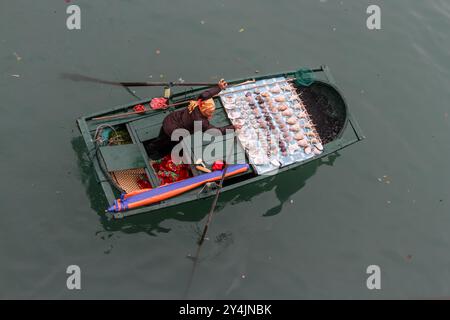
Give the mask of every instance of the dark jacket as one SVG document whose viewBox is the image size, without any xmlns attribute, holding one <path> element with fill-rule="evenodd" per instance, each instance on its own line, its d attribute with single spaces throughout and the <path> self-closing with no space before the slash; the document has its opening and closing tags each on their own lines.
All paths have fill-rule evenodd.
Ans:
<svg viewBox="0 0 450 320">
<path fill-rule="evenodd" d="M 204 117 L 197 106 L 190 114 L 188 108 L 184 108 L 180 110 L 172 112 L 164 119 L 163 124 L 163 129 L 166 135 L 170 137 L 172 133 L 175 129 L 183 128 L 187 130 L 192 134 L 194 131 L 194 121 L 202 121 L 202 131 L 214 128 L 218 129 L 224 134 L 226 129 L 231 129 L 235 128 L 231 125 L 219 128 L 214 126 L 210 124 L 209 120 L 205 116 Z M 209 99 L 218 94 L 221 90 L 217 85 L 203 92 L 199 95 L 198 99 L 205 100 Z"/>
</svg>

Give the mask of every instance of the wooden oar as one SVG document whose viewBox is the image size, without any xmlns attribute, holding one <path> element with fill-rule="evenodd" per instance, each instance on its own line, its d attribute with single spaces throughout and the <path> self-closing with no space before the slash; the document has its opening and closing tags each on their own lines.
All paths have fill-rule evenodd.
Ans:
<svg viewBox="0 0 450 320">
<path fill-rule="evenodd" d="M 212 83 L 192 82 L 187 83 L 185 82 L 120 82 L 119 84 L 123 86 L 131 87 L 150 86 L 165 86 L 169 87 L 176 86 L 214 86 L 218 84 L 216 83 Z"/>
<path fill-rule="evenodd" d="M 75 81 L 83 81 L 99 83 L 111 85 L 130 87 L 154 86 L 165 86 L 169 87 L 174 86 L 214 86 L 218 83 L 200 82 L 142 82 L 118 82 L 106 80 L 78 74 L 64 73 L 63 72 L 62 77 L 68 79 Z"/>
<path fill-rule="evenodd" d="M 206 235 L 210 224 L 212 220 L 213 213 L 215 210 L 220 193 L 222 189 L 224 178 L 225 180 L 226 173 L 229 166 L 228 161 L 225 164 L 220 182 L 216 192 L 215 197 L 212 203 L 212 205 L 210 211 L 208 215 L 208 218 L 206 223 L 201 237 L 199 241 L 199 245 L 201 245 L 204 241 Z M 232 150 L 234 149 L 234 139 L 233 141 L 233 145 Z"/>
<path fill-rule="evenodd" d="M 184 299 L 187 299 L 188 297 L 192 282 L 193 281 L 196 268 L 200 254 L 200 252 L 210 224 L 212 220 L 212 215 L 215 210 L 219 196 L 222 190 L 223 184 L 229 164 L 232 155 L 234 150 L 234 145 L 236 141 L 236 134 L 234 134 L 233 141 L 233 145 L 230 151 L 225 160 L 225 166 L 224 166 L 220 182 L 217 190 L 209 213 L 208 218 L 203 231 L 200 239 L 198 243 L 196 254 L 193 258 L 194 262 L 190 276 L 188 282 L 188 284 L 184 293 Z"/>
</svg>

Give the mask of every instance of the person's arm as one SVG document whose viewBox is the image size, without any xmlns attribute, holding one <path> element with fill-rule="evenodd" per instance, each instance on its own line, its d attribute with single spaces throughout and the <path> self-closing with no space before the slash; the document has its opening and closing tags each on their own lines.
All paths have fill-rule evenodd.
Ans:
<svg viewBox="0 0 450 320">
<path fill-rule="evenodd" d="M 214 86 L 204 91 L 199 95 L 198 99 L 200 99 L 204 101 L 209 99 L 218 94 L 221 90 L 219 86 Z"/>
<path fill-rule="evenodd" d="M 221 79 L 218 84 L 217 86 L 212 87 L 207 90 L 206 90 L 199 95 L 198 99 L 205 100 L 209 99 L 221 92 L 222 90 L 226 88 L 228 84 L 222 79 Z"/>
<path fill-rule="evenodd" d="M 211 124 L 210 123 L 207 119 L 202 119 L 202 131 L 205 132 L 206 130 L 213 129 L 218 129 L 223 134 L 225 134 L 227 129 L 231 129 L 234 130 L 234 126 L 233 125 L 229 125 L 222 127 L 217 127 Z"/>
</svg>

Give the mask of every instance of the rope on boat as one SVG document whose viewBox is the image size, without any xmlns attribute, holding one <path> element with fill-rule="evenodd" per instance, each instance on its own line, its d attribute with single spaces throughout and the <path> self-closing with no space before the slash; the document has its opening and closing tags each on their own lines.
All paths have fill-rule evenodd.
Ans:
<svg viewBox="0 0 450 320">
<path fill-rule="evenodd" d="M 142 98 L 136 94 L 134 94 L 136 93 L 129 88 L 130 87 L 124 86 L 125 90 L 133 96 L 140 100 L 143 100 L 143 98 Z"/>
</svg>

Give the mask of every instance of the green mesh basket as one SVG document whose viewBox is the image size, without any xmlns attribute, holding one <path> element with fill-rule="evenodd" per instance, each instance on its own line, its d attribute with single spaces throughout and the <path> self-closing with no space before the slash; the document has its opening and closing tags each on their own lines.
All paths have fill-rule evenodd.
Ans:
<svg viewBox="0 0 450 320">
<path fill-rule="evenodd" d="M 302 68 L 295 72 L 295 76 L 296 80 L 295 81 L 297 85 L 302 86 L 310 86 L 315 80 L 314 76 L 314 72 L 310 69 L 306 68 Z"/>
</svg>

